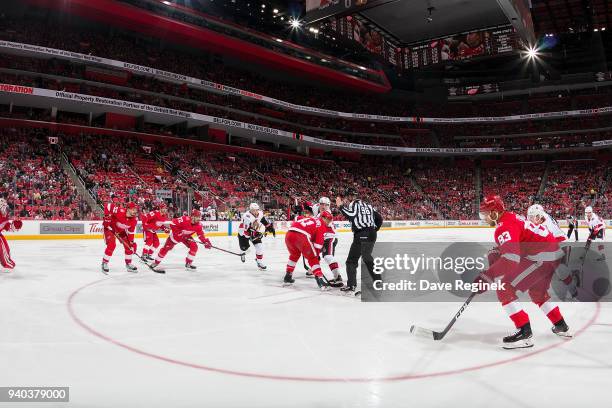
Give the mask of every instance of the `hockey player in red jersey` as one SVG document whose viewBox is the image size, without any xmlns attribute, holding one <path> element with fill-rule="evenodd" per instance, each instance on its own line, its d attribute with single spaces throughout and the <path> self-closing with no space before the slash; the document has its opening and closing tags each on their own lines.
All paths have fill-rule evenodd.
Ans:
<svg viewBox="0 0 612 408">
<path fill-rule="evenodd" d="M 339 264 L 335 257 L 335 249 L 338 242 L 338 239 L 332 222 L 327 224 L 327 230 L 324 236 L 324 244 L 321 253 L 322 258 L 328 265 L 334 277 L 330 281 L 330 283 L 342 283 L 342 277 L 340 274 Z M 325 211 L 331 212 L 331 200 L 327 197 L 321 197 L 317 204 L 311 205 L 313 217 L 320 217 L 321 213 Z"/>
<path fill-rule="evenodd" d="M 7 241 L 1 232 L 6 231 L 16 231 L 22 228 L 22 220 L 10 220 L 8 212 L 8 203 L 4 198 L 0 198 L 0 267 L 11 270 L 16 266 L 10 255 L 10 249 Z"/>
<path fill-rule="evenodd" d="M 158 209 L 142 214 L 141 219 L 143 227 L 144 243 L 142 254 L 143 261 L 152 261 L 155 259 L 151 256 L 159 246 L 160 244 L 157 232 L 160 229 L 167 229 L 166 223 L 169 221 L 167 217 L 168 212 L 166 204 L 163 202 L 159 204 Z"/>
<path fill-rule="evenodd" d="M 117 238 L 124 247 L 126 269 L 130 272 L 137 272 L 137 267 L 132 264 L 132 256 L 136 251 L 136 244 L 134 240 L 134 236 L 137 223 L 138 208 L 134 202 L 129 202 L 125 209 L 120 207 L 113 203 L 109 203 L 105 206 L 103 224 L 106 247 L 102 261 L 102 272 L 106 274 L 109 270 L 108 263 L 116 247 L 116 240 Z"/>
<path fill-rule="evenodd" d="M 319 263 L 319 256 L 323 246 L 325 233 L 329 230 L 327 226 L 334 219 L 329 211 L 323 211 L 319 218 L 309 217 L 304 217 L 292 223 L 285 237 L 285 243 L 289 252 L 289 258 L 286 268 L 286 274 L 284 278 L 284 284 L 290 284 L 294 282 L 292 275 L 298 260 L 302 256 L 306 259 L 319 287 L 323 290 L 328 289 L 329 285 L 324 279 Z"/>
<path fill-rule="evenodd" d="M 476 279 L 491 282 L 498 277 L 502 286 L 497 292 L 498 299 L 518 330 L 513 334 L 503 338 L 503 347 L 507 349 L 533 347 L 532 334 L 529 317 L 518 301 L 517 292 L 528 292 L 531 299 L 549 319 L 553 325 L 552 332 L 563 337 L 571 337 L 569 329 L 558 307 L 550 303 L 548 291 L 553 274 L 564 255 L 552 234 L 542 225 L 536 225 L 525 218 L 506 210 L 502 199 L 496 195 L 489 195 L 480 203 L 481 218 L 490 225 L 496 227 L 494 237 L 497 247 L 489 253 L 489 268 Z"/>
<path fill-rule="evenodd" d="M 188 254 L 185 260 L 185 268 L 188 270 L 195 270 L 198 268 L 192 264 L 198 250 L 197 242 L 193 239 L 194 233 L 203 245 L 209 250 L 212 246 L 210 240 L 205 236 L 201 222 L 201 213 L 198 209 L 193 209 L 190 216 L 184 216 L 175 218 L 168 224 L 170 228 L 170 234 L 164 245 L 159 251 L 151 267 L 156 268 L 161 262 L 170 250 L 172 250 L 176 244 L 183 243 L 189 250 Z"/>
</svg>

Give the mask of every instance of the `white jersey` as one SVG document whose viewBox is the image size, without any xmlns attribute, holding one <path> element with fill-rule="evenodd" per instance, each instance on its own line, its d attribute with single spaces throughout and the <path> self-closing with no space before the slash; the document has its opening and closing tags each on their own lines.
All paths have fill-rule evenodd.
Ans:
<svg viewBox="0 0 612 408">
<path fill-rule="evenodd" d="M 238 234 L 242 236 L 250 236 L 244 233 L 252 227 L 253 223 L 257 222 L 258 224 L 262 225 L 262 219 L 264 219 L 264 215 L 262 211 L 258 211 L 257 215 L 253 215 L 249 210 L 242 215 L 240 226 L 239 224 Z"/>
<path fill-rule="evenodd" d="M 547 213 L 545 211 L 544 214 L 545 222 L 543 223 L 546 227 L 552 234 L 557 241 L 558 242 L 562 242 L 567 240 L 566 234 L 562 230 L 559 226 L 556 220 Z"/>
<path fill-rule="evenodd" d="M 593 234 L 598 234 L 600 230 L 601 232 L 602 230 L 602 235 L 605 236 L 605 224 L 601 219 L 599 216 L 594 213 L 593 212 L 590 220 L 585 218 L 585 219 L 588 224 L 589 229 L 591 230 Z"/>
<path fill-rule="evenodd" d="M 324 234 L 324 238 L 325 240 L 330 239 L 335 239 L 336 237 L 336 233 L 332 222 L 328 227 L 328 228 Z M 313 216 L 316 218 L 320 218 L 320 205 L 321 204 L 317 203 L 312 206 L 312 208 Z"/>
</svg>

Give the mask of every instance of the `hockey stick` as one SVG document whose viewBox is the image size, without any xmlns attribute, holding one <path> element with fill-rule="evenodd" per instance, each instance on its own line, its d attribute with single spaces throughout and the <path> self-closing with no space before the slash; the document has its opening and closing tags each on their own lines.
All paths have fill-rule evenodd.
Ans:
<svg viewBox="0 0 612 408">
<path fill-rule="evenodd" d="M 414 325 L 411 326 L 410 331 L 413 335 L 421 337 L 429 338 L 435 340 L 442 340 L 445 336 L 450 330 L 453 326 L 457 320 L 462 314 L 473 299 L 479 292 L 473 292 L 467 299 L 443 331 L 439 332 L 427 329 Z"/>
<path fill-rule="evenodd" d="M 138 253 L 134 251 L 134 255 L 140 259 L 150 270 L 156 273 L 163 274 L 167 273 L 162 269 L 157 269 L 148 264 Z M 125 242 L 117 233 L 113 231 L 113 235 L 126 247 L 127 246 Z"/>
<path fill-rule="evenodd" d="M 233 252 L 213 245 L 211 245 L 211 248 L 240 257 L 241 261 L 244 263 L 246 259 L 245 255 L 247 255 L 244 252 L 240 253 Z M 197 242 L 203 245 L 205 245 L 200 241 L 199 241 Z"/>
<path fill-rule="evenodd" d="M 577 275 L 576 276 L 577 279 L 576 286 L 580 286 L 581 283 L 583 279 L 583 275 L 584 273 L 583 271 L 586 259 L 587 256 L 590 249 L 591 243 L 587 238 L 587 242 L 584 248 L 584 253 L 582 259 L 580 270 L 579 270 Z"/>
</svg>

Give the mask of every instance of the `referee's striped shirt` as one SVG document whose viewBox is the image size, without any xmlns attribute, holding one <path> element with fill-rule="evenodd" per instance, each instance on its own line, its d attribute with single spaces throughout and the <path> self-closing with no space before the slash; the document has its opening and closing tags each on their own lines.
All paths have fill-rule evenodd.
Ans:
<svg viewBox="0 0 612 408">
<path fill-rule="evenodd" d="M 375 217 L 375 211 L 371 205 L 363 202 L 360 200 L 356 200 L 351 202 L 348 206 L 341 206 L 339 210 L 342 214 L 348 218 L 352 225 L 352 230 L 355 231 L 361 230 L 367 228 L 377 228 Z"/>
</svg>

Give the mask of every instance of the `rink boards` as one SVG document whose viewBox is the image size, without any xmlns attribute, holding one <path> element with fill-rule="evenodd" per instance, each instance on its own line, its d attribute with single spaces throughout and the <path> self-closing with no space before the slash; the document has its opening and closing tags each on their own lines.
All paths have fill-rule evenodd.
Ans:
<svg viewBox="0 0 612 408">
<path fill-rule="evenodd" d="M 102 221 L 54 221 L 24 220 L 22 230 L 15 232 L 6 231 L 2 233 L 10 240 L 38 240 L 61 239 L 101 239 L 103 232 Z M 437 228 L 490 228 L 479 220 L 400 220 L 396 221 L 385 221 L 381 230 L 403 230 Z M 239 221 L 203 221 L 204 232 L 209 236 L 229 236 L 237 234 Z M 276 221 L 275 226 L 277 233 L 285 234 L 291 222 L 286 221 Z M 337 232 L 350 232 L 350 223 L 343 221 L 334 221 Z M 136 233 L 136 238 L 142 238 L 142 225 L 138 223 Z M 567 221 L 559 221 L 560 227 L 567 228 Z M 579 225 L 583 228 L 587 227 L 585 221 L 581 220 Z M 612 220 L 604 221 L 608 227 L 612 226 Z M 160 233 L 159 236 L 165 238 L 168 234 Z"/>
</svg>

